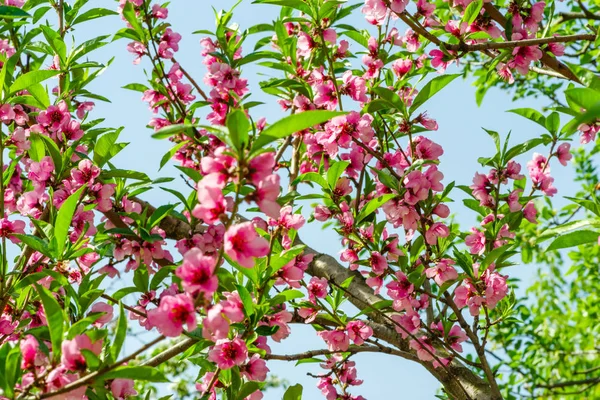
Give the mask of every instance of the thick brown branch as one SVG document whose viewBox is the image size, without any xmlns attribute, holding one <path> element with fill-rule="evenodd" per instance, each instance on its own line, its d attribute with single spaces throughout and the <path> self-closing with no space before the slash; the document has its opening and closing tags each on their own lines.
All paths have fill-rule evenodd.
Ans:
<svg viewBox="0 0 600 400">
<path fill-rule="evenodd" d="M 345 353 L 355 354 L 365 352 L 385 353 L 404 357 L 403 353 L 390 348 L 387 351 L 377 346 L 350 346 L 347 351 L 333 351 L 326 349 L 307 351 L 302 353 L 287 355 L 266 354 L 263 358 L 266 360 L 271 360 L 294 361 L 311 358 L 322 355 L 327 355 Z"/>
<path fill-rule="evenodd" d="M 553 43 L 561 43 L 577 41 L 593 41 L 596 39 L 596 35 L 590 34 L 577 34 L 575 35 L 569 35 L 552 37 L 528 39 L 515 41 L 495 42 L 490 42 L 478 43 L 470 45 L 464 44 L 453 45 L 449 44 L 445 45 L 447 49 L 451 50 L 472 51 L 480 51 L 490 49 L 503 49 L 532 46 Z"/>
</svg>

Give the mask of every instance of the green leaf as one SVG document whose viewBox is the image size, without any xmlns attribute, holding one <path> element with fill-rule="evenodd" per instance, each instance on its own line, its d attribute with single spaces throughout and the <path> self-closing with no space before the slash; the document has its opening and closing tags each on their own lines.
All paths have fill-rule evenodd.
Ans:
<svg viewBox="0 0 600 400">
<path fill-rule="evenodd" d="M 465 8 L 464 14 L 462 18 L 462 21 L 467 23 L 469 25 L 473 23 L 479 15 L 481 9 L 483 5 L 483 0 L 477 0 L 472 2 Z"/>
<path fill-rule="evenodd" d="M 124 366 L 122 367 L 118 367 L 113 370 L 100 375 L 100 378 L 105 380 L 114 379 L 130 379 L 142 381 L 157 382 L 170 382 L 163 373 L 156 368 L 147 366 Z"/>
<path fill-rule="evenodd" d="M 71 25 L 75 25 L 84 22 L 99 18 L 110 15 L 119 15 L 114 11 L 103 8 L 93 8 L 81 14 L 73 21 Z"/>
<path fill-rule="evenodd" d="M 546 119 L 539 111 L 529 108 L 519 108 L 517 109 L 508 110 L 508 112 L 514 113 L 532 121 L 536 123 L 545 128 L 546 126 Z"/>
<path fill-rule="evenodd" d="M 295 180 L 298 182 L 307 181 L 316 183 L 324 189 L 328 188 L 328 184 L 324 177 L 319 174 L 315 172 L 308 172 L 303 174 Z"/>
<path fill-rule="evenodd" d="M 177 206 L 175 205 L 165 205 L 158 207 L 151 215 L 147 224 L 147 228 L 150 229 L 159 224 L 161 220 L 168 216 L 171 211 Z"/>
<path fill-rule="evenodd" d="M 169 138 L 174 135 L 188 130 L 194 126 L 186 123 L 184 124 L 175 124 L 164 127 L 160 129 L 153 134 L 152 133 L 152 138 L 158 139 L 162 139 Z"/>
<path fill-rule="evenodd" d="M 62 156 L 56 142 L 49 137 L 45 135 L 37 135 L 44 143 L 45 147 L 50 155 L 54 164 L 56 170 L 59 175 L 62 170 Z"/>
<path fill-rule="evenodd" d="M 87 187 L 83 186 L 74 193 L 69 196 L 63 203 L 58 211 L 54 227 L 54 231 L 56 244 L 56 253 L 59 259 L 61 258 L 68 238 L 68 233 L 71 223 L 82 193 Z"/>
<path fill-rule="evenodd" d="M 581 112 L 581 108 L 588 110 L 597 103 L 600 102 L 600 92 L 589 88 L 574 88 L 565 91 L 565 97 L 570 107 L 575 111 L 579 113 Z"/>
<path fill-rule="evenodd" d="M 120 311 L 115 332 L 115 336 L 111 346 L 110 353 L 114 362 L 117 360 L 120 353 L 122 347 L 125 341 L 127 330 L 127 316 L 124 310 L 123 304 L 119 303 Z"/>
<path fill-rule="evenodd" d="M 49 107 L 50 103 L 49 97 L 47 92 L 45 88 L 40 84 L 38 83 L 39 84 L 34 84 L 29 86 L 28 89 L 29 94 L 39 102 L 44 108 L 44 109 Z"/>
<path fill-rule="evenodd" d="M 395 194 L 385 194 L 381 196 L 371 200 L 361 209 L 356 219 L 356 224 L 360 223 L 362 220 L 381 207 L 390 200 L 398 196 Z"/>
<path fill-rule="evenodd" d="M 269 303 L 271 306 L 275 306 L 294 299 L 301 298 L 305 297 L 304 293 L 298 290 L 285 290 L 272 298 Z"/>
<path fill-rule="evenodd" d="M 31 16 L 30 14 L 23 10 L 17 7 L 11 6 L 0 6 L 0 18 L 10 19 L 26 17 L 24 18 L 30 18 Z"/>
<path fill-rule="evenodd" d="M 307 245 L 297 245 L 283 252 L 279 255 L 274 255 L 271 259 L 271 268 L 273 269 L 272 273 L 276 272 L 287 264 L 299 255 L 303 253 L 303 252 Z"/>
<path fill-rule="evenodd" d="M 244 149 L 248 142 L 248 131 L 250 127 L 250 124 L 246 115 L 244 111 L 238 109 L 229 113 L 226 120 L 226 125 L 228 129 L 230 137 L 235 149 L 239 151 Z"/>
<path fill-rule="evenodd" d="M 383 87 L 379 87 L 372 89 L 379 97 L 395 107 L 397 109 L 401 111 L 405 110 L 405 105 L 399 95 L 393 91 L 387 88 Z"/>
<path fill-rule="evenodd" d="M 37 84 L 46 80 L 62 72 L 58 70 L 35 70 L 37 71 L 32 71 L 19 76 L 10 87 L 9 92 L 14 93 L 28 88 L 33 85 Z"/>
<path fill-rule="evenodd" d="M 295 384 L 297 385 L 290 386 L 286 391 L 283 396 L 282 400 L 301 400 L 302 398 L 303 387 L 299 384 Z"/>
<path fill-rule="evenodd" d="M 590 243 L 597 242 L 600 235 L 600 232 L 593 231 L 587 230 L 581 230 L 577 231 L 571 232 L 557 238 L 551 243 L 547 249 L 549 251 L 573 247 L 584 244 Z"/>
<path fill-rule="evenodd" d="M 45 155 L 45 146 L 40 134 L 34 133 L 30 133 L 30 148 L 28 152 L 29 157 L 34 161 L 39 162 Z"/>
<path fill-rule="evenodd" d="M 552 112 L 546 119 L 545 127 L 550 133 L 555 134 L 558 132 L 560 125 L 560 117 L 558 113 L 556 112 Z"/>
<path fill-rule="evenodd" d="M 434 95 L 441 90 L 455 79 L 462 75 L 458 74 L 453 75 L 449 74 L 450 75 L 443 75 L 435 78 L 428 82 L 419 92 L 413 101 L 413 103 L 409 109 L 409 113 L 411 114 L 429 99 Z"/>
<path fill-rule="evenodd" d="M 258 383 L 254 381 L 249 381 L 244 384 L 241 388 L 237 395 L 237 399 L 239 400 L 243 400 L 250 395 L 260 389 L 260 387 Z"/>
<path fill-rule="evenodd" d="M 509 244 L 496 248 L 489 253 L 481 263 L 479 269 L 479 276 L 482 276 L 483 272 L 493 263 L 501 256 L 508 251 L 508 250 L 513 244 Z"/>
<path fill-rule="evenodd" d="M 249 292 L 244 286 L 236 284 L 236 287 L 239 295 L 242 302 L 243 306 L 246 316 L 251 317 L 254 313 L 254 308 L 255 306 L 252 300 L 251 294 Z"/>
<path fill-rule="evenodd" d="M 343 173 L 350 164 L 350 162 L 346 161 L 338 161 L 332 164 L 327 172 L 327 181 L 331 189 L 335 188 L 335 186 L 338 180 Z"/>
<path fill-rule="evenodd" d="M 36 288 L 42 303 L 46 317 L 52 345 L 53 356 L 55 360 L 59 359 L 61 351 L 61 344 L 63 339 L 64 323 L 65 318 L 63 311 L 58 302 L 49 290 L 35 283 Z"/>
<path fill-rule="evenodd" d="M 265 128 L 252 145 L 252 154 L 274 141 L 283 138 L 303 130 L 328 121 L 336 116 L 345 115 L 346 113 L 342 112 L 319 110 L 313 110 L 291 115 L 284 118 Z"/>
<path fill-rule="evenodd" d="M 120 134 L 122 129 L 118 129 L 118 130 L 105 134 L 99 138 L 94 148 L 94 152 L 93 159 L 94 163 L 101 167 L 111 158 L 111 152 L 114 147 L 117 140 Z"/>
<path fill-rule="evenodd" d="M 143 41 L 144 36 L 144 29 L 141 24 L 141 23 L 138 19 L 137 15 L 132 3 L 128 1 L 123 9 L 122 14 L 131 26 L 133 31 L 136 35 L 138 36 L 134 38 L 139 41 Z"/>
</svg>

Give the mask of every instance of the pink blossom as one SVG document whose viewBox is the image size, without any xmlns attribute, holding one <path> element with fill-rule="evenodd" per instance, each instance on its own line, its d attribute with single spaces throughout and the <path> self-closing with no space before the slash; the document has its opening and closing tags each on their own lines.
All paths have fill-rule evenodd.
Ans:
<svg viewBox="0 0 600 400">
<path fill-rule="evenodd" d="M 425 235 L 427 243 L 431 245 L 436 245 L 438 241 L 438 238 L 442 237 L 449 237 L 450 232 L 447 226 L 443 223 L 439 222 L 435 222 L 427 231 Z"/>
<path fill-rule="evenodd" d="M 369 262 L 372 269 L 372 272 L 377 275 L 381 275 L 387 270 L 388 266 L 388 264 L 386 258 L 379 253 L 380 252 L 373 251 L 370 258 Z"/>
<path fill-rule="evenodd" d="M 15 118 L 16 115 L 11 105 L 9 104 L 2 104 L 4 105 L 0 105 L 0 121 L 6 124 L 10 124 Z"/>
<path fill-rule="evenodd" d="M 102 315 L 94 322 L 94 326 L 101 327 L 108 323 L 112 320 L 113 316 L 113 307 L 106 303 L 102 302 L 98 302 L 93 305 L 90 310 L 91 313 L 102 313 Z"/>
<path fill-rule="evenodd" d="M 280 193 L 280 179 L 279 175 L 271 174 L 259 182 L 255 193 L 253 197 L 262 212 L 271 217 L 277 219 L 280 213 L 280 207 L 277 201 L 277 199 Z"/>
<path fill-rule="evenodd" d="M 392 281 L 386 285 L 387 289 L 387 294 L 394 300 L 398 300 L 405 299 L 413 293 L 414 289 L 414 285 L 409 281 L 404 273 L 398 270 L 395 275 L 397 280 Z"/>
<path fill-rule="evenodd" d="M 223 307 L 221 304 L 217 304 L 209 309 L 202 323 L 202 336 L 208 340 L 216 341 L 220 339 L 226 339 L 228 334 L 230 325 L 228 320 L 223 316 Z"/>
<path fill-rule="evenodd" d="M 484 254 L 486 241 L 485 234 L 475 228 L 471 228 L 472 234 L 468 235 L 465 239 L 465 243 L 469 248 L 471 254 L 476 254 L 480 255 Z"/>
<path fill-rule="evenodd" d="M 99 340 L 93 343 L 88 335 L 82 334 L 76 336 L 71 340 L 64 340 L 61 345 L 62 352 L 61 359 L 62 364 L 68 369 L 72 371 L 81 371 L 86 369 L 86 361 L 81 351 L 83 349 L 92 351 L 95 355 L 99 355 L 102 349 L 102 340 Z"/>
<path fill-rule="evenodd" d="M 242 376 L 249 380 L 254 381 L 258 381 L 262 382 L 266 380 L 267 373 L 269 372 L 265 360 L 261 359 L 258 354 L 253 354 L 250 358 L 246 364 L 240 367 L 240 372 Z"/>
<path fill-rule="evenodd" d="M 446 55 L 440 50 L 434 49 L 429 52 L 429 55 L 432 57 L 431 64 L 434 68 L 438 69 L 438 73 L 444 73 L 448 66 L 452 61 L 452 59 L 448 59 Z"/>
<path fill-rule="evenodd" d="M 194 330 L 197 325 L 193 300 L 184 294 L 178 294 L 176 295 L 168 295 L 161 298 L 159 307 L 151 310 L 147 313 L 149 323 L 158 329 L 160 333 L 168 337 L 178 337 L 183 331 L 183 326 L 187 325 L 188 331 Z"/>
<path fill-rule="evenodd" d="M 217 367 L 223 370 L 229 369 L 236 365 L 240 366 L 246 361 L 248 354 L 246 343 L 238 337 L 237 337 L 232 340 L 224 339 L 218 340 L 213 348 L 208 353 L 208 359 L 217 364 Z"/>
<path fill-rule="evenodd" d="M 256 185 L 262 180 L 273 173 L 273 170 L 275 166 L 275 154 L 272 152 L 267 152 L 259 155 L 250 160 L 248 164 L 248 170 L 249 174 L 248 176 L 251 182 Z"/>
<path fill-rule="evenodd" d="M 529 201 L 525 206 L 523 209 L 523 215 L 525 219 L 534 224 L 537 224 L 537 210 L 533 202 Z"/>
<path fill-rule="evenodd" d="M 357 345 L 363 345 L 364 341 L 368 339 L 373 335 L 373 331 L 371 327 L 367 325 L 362 321 L 358 320 L 347 322 L 346 327 L 349 339 L 353 341 Z"/>
<path fill-rule="evenodd" d="M 134 396 L 139 393 L 134 389 L 134 381 L 130 379 L 114 379 L 111 383 L 110 388 L 113 395 L 117 400 L 123 400 L 130 396 Z"/>
<path fill-rule="evenodd" d="M 342 76 L 343 84 L 340 90 L 344 93 L 348 95 L 354 100 L 363 103 L 368 101 L 366 84 L 365 83 L 365 79 L 361 77 L 353 75 L 352 71 L 346 71 Z"/>
<path fill-rule="evenodd" d="M 316 304 L 316 298 L 324 298 L 327 296 L 329 285 L 328 287 L 328 282 L 326 278 L 312 277 L 310 281 L 307 286 L 307 289 L 310 301 Z"/>
<path fill-rule="evenodd" d="M 21 364 L 21 369 L 26 370 L 33 369 L 36 365 L 36 358 L 38 354 L 39 344 L 36 338 L 31 335 L 27 335 L 19 344 L 21 352 L 22 357 Z"/>
<path fill-rule="evenodd" d="M 409 335 L 413 335 L 417 333 L 421 325 L 421 320 L 419 314 L 413 310 L 409 310 L 404 314 L 401 315 L 395 314 L 390 317 L 394 320 L 395 324 L 394 329 L 401 335 L 403 339 L 406 339 Z"/>
<path fill-rule="evenodd" d="M 216 290 L 218 286 L 218 278 L 214 273 L 216 265 L 216 260 L 212 257 L 204 255 L 198 248 L 193 248 L 185 253 L 182 265 L 176 269 L 176 274 L 182 281 L 182 285 L 186 291 L 192 294 L 200 291 L 204 293 L 207 297 L 212 295 Z"/>
<path fill-rule="evenodd" d="M 315 208 L 314 215 L 315 219 L 322 222 L 326 221 L 330 218 L 332 214 L 330 210 L 325 206 L 321 205 L 317 205 Z"/>
<path fill-rule="evenodd" d="M 387 15 L 388 11 L 386 4 L 383 0 L 365 0 L 365 5 L 361 10 L 365 17 L 367 21 L 371 24 L 376 25 L 381 25 L 384 21 Z"/>
<path fill-rule="evenodd" d="M 154 4 L 152 7 L 152 16 L 158 19 L 167 19 L 168 17 L 168 9 L 162 7 L 158 4 Z"/>
<path fill-rule="evenodd" d="M 349 337 L 345 331 L 336 330 L 328 331 L 326 330 L 318 332 L 318 334 L 327 344 L 330 351 L 347 351 L 349 346 Z"/>
<path fill-rule="evenodd" d="M 45 156 L 38 162 L 31 162 L 29 169 L 28 178 L 38 185 L 45 186 L 45 182 L 51 178 L 55 168 L 54 164 L 50 156 Z"/>
<path fill-rule="evenodd" d="M 227 203 L 225 198 L 222 193 L 223 185 L 219 180 L 219 177 L 215 172 L 204 177 L 197 185 L 197 195 L 199 204 L 196 205 L 192 212 L 192 215 L 197 218 L 201 219 L 208 224 L 214 224 L 219 221 L 222 215 L 224 215 L 227 209 Z"/>
<path fill-rule="evenodd" d="M 558 146 L 556 153 L 556 155 L 559 161 L 563 166 L 567 166 L 568 161 L 572 159 L 572 155 L 570 152 L 570 144 L 568 143 L 563 143 Z"/>
<path fill-rule="evenodd" d="M 8 238 L 14 243 L 19 243 L 21 240 L 14 236 L 14 234 L 25 234 L 24 227 L 25 229 L 25 222 L 20 220 L 9 221 L 7 217 L 0 219 L 0 237 Z"/>
<path fill-rule="evenodd" d="M 405 9 L 408 3 L 408 0 L 390 0 L 390 8 L 394 13 L 401 14 Z"/>
<path fill-rule="evenodd" d="M 489 269 L 484 272 L 483 279 L 486 285 L 485 294 L 485 299 L 487 306 L 491 309 L 495 308 L 498 302 L 506 296 L 508 292 L 507 277 L 499 274 L 498 272 Z"/>
<path fill-rule="evenodd" d="M 67 123 L 70 119 L 70 114 L 67 105 L 65 101 L 60 101 L 58 105 L 53 105 L 49 106 L 47 110 L 42 111 L 38 114 L 37 119 L 38 123 L 46 127 L 55 133 L 64 123 Z"/>
<path fill-rule="evenodd" d="M 456 288 L 454 295 L 455 295 L 454 300 L 457 306 L 461 308 L 468 306 L 470 312 L 473 317 L 479 315 L 480 311 L 479 309 L 484 302 L 484 298 L 478 294 L 477 290 L 470 280 L 466 279 L 463 283 Z"/>
<path fill-rule="evenodd" d="M 522 190 L 518 189 L 513 191 L 508 195 L 507 200 L 507 204 L 508 202 L 510 212 L 516 212 L 521 210 L 522 206 L 519 202 L 519 195 Z"/>
<path fill-rule="evenodd" d="M 269 244 L 267 240 L 258 235 L 251 222 L 245 222 L 240 224 L 234 225 L 226 232 L 225 237 L 224 252 L 230 257 L 244 267 L 248 268 L 252 268 L 255 264 L 253 257 L 259 258 L 267 255 L 269 251 Z"/>
<path fill-rule="evenodd" d="M 395 76 L 401 77 L 408 73 L 412 68 L 412 64 L 413 64 L 411 59 L 398 59 L 392 63 L 392 71 L 397 75 Z"/>
<path fill-rule="evenodd" d="M 439 260 L 437 264 L 433 267 L 429 268 L 425 270 L 426 276 L 431 279 L 432 277 L 436 283 L 441 286 L 447 281 L 454 280 L 458 278 L 458 274 L 454 267 L 454 261 L 450 259 L 444 259 Z"/>
</svg>

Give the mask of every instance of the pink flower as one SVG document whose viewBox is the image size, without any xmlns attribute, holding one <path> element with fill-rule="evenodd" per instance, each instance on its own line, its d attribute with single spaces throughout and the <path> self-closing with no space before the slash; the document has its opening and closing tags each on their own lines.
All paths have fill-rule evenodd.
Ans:
<svg viewBox="0 0 600 400">
<path fill-rule="evenodd" d="M 10 104 L 2 104 L 4 105 L 0 105 L 0 121 L 6 124 L 10 124 L 15 118 L 16 115 L 12 108 Z"/>
<path fill-rule="evenodd" d="M 51 178 L 55 168 L 51 156 L 45 156 L 38 162 L 32 162 L 29 169 L 28 178 L 37 184 L 41 186 L 45 186 L 45 182 Z"/>
<path fill-rule="evenodd" d="M 273 218 L 277 219 L 279 217 L 280 207 L 277 201 L 280 191 L 280 175 L 272 174 L 258 182 L 257 189 L 253 197 L 262 212 Z"/>
<path fill-rule="evenodd" d="M 130 379 L 114 379 L 111 383 L 110 387 L 113 395 L 117 400 L 123 400 L 130 396 L 134 396 L 139 393 L 134 389 L 134 381 Z"/>
<path fill-rule="evenodd" d="M 537 211 L 535 206 L 533 202 L 529 201 L 523 209 L 523 215 L 525 219 L 534 224 L 537 224 Z"/>
<path fill-rule="evenodd" d="M 447 226 L 440 222 L 435 222 L 427 231 L 425 235 L 427 243 L 431 245 L 436 245 L 439 237 L 448 237 L 450 232 Z"/>
<path fill-rule="evenodd" d="M 558 146 L 557 150 L 556 155 L 559 161 L 563 166 L 567 166 L 568 161 L 572 159 L 572 155 L 570 152 L 570 144 L 568 143 L 562 143 L 562 144 Z"/>
<path fill-rule="evenodd" d="M 412 64 L 413 64 L 411 59 L 398 59 L 392 63 L 392 71 L 397 75 L 395 76 L 401 77 L 408 73 L 412 68 Z"/>
<path fill-rule="evenodd" d="M 461 308 L 468 306 L 470 312 L 473 317 L 479 315 L 480 311 L 479 309 L 484 302 L 484 298 L 477 293 L 477 290 L 470 280 L 466 279 L 461 285 L 456 288 L 454 300 L 457 306 Z"/>
<path fill-rule="evenodd" d="M 311 302 L 316 303 L 316 298 L 326 298 L 328 291 L 328 282 L 326 278 L 312 277 L 307 287 L 309 298 Z"/>
<path fill-rule="evenodd" d="M 521 210 L 522 206 L 519 202 L 519 193 L 523 191 L 519 189 L 512 191 L 507 198 L 507 204 L 508 202 L 510 212 L 516 212 Z"/>
<path fill-rule="evenodd" d="M 429 55 L 432 57 L 431 64 L 434 68 L 438 69 L 438 73 L 444 73 L 449 64 L 452 62 L 452 59 L 448 59 L 446 55 L 440 50 L 434 49 L 429 52 Z"/>
<path fill-rule="evenodd" d="M 330 351 L 347 351 L 349 346 L 349 338 L 345 331 L 336 330 L 328 331 L 326 330 L 318 332 L 318 336 L 320 336 L 327 344 Z"/>
<path fill-rule="evenodd" d="M 217 364 L 217 367 L 223 370 L 229 369 L 236 365 L 240 366 L 246 361 L 248 354 L 246 343 L 238 337 L 237 337 L 232 340 L 225 339 L 217 341 L 215 345 L 208 353 L 208 359 Z"/>
<path fill-rule="evenodd" d="M 41 111 L 37 117 L 38 123 L 46 127 L 52 131 L 55 132 L 64 124 L 70 120 L 70 114 L 66 102 L 62 101 L 57 105 L 53 105 L 49 106 L 47 110 Z"/>
<path fill-rule="evenodd" d="M 215 341 L 227 338 L 230 325 L 228 320 L 223 315 L 223 307 L 220 303 L 208 309 L 206 318 L 202 322 L 202 336 L 209 340 Z"/>
<path fill-rule="evenodd" d="M 208 224 L 212 225 L 219 221 L 222 215 L 224 215 L 227 209 L 227 202 L 222 192 L 223 186 L 217 173 L 211 173 L 203 178 L 197 185 L 197 191 L 198 203 L 192 211 L 192 215 L 197 218 L 201 219 Z"/>
<path fill-rule="evenodd" d="M 92 110 L 95 104 L 94 102 L 88 101 L 84 101 L 77 106 L 76 113 L 77 117 L 82 120 L 88 112 Z"/>
<path fill-rule="evenodd" d="M 230 257 L 241 265 L 247 268 L 252 268 L 255 264 L 253 257 L 261 257 L 266 256 L 269 252 L 269 244 L 267 240 L 258 235 L 251 222 L 245 222 L 240 224 L 234 225 L 226 232 L 225 237 L 224 252 Z"/>
<path fill-rule="evenodd" d="M 414 290 L 414 286 L 407 278 L 405 274 L 398 270 L 395 275 L 397 280 L 389 282 L 386 286 L 388 290 L 387 289 L 387 294 L 394 300 L 400 300 L 405 299 L 411 295 Z"/>
<path fill-rule="evenodd" d="M 287 230 L 291 229 L 298 230 L 305 224 L 305 218 L 300 214 L 294 214 L 293 211 L 292 206 L 286 206 L 281 208 L 280 215 L 277 221 L 273 221 L 270 225 L 277 225 Z"/>
<path fill-rule="evenodd" d="M 101 327 L 108 323 L 112 320 L 113 316 L 113 307 L 108 304 L 103 302 L 100 302 L 93 305 L 90 310 L 91 313 L 104 313 L 94 322 L 94 326 Z"/>
<path fill-rule="evenodd" d="M 408 3 L 408 0 L 390 0 L 390 9 L 394 12 L 398 14 L 402 13 L 405 9 Z"/>
<path fill-rule="evenodd" d="M 386 258 L 379 253 L 380 252 L 373 251 L 370 258 L 369 262 L 372 269 L 372 272 L 377 275 L 381 275 L 387 270 L 388 266 L 388 264 Z"/>
<path fill-rule="evenodd" d="M 136 65 L 140 63 L 141 59 L 145 54 L 146 56 L 146 49 L 145 45 L 139 42 L 135 41 L 128 44 L 126 48 L 131 53 L 137 56 L 132 63 Z"/>
<path fill-rule="evenodd" d="M 16 234 L 25 234 L 24 227 L 25 229 L 25 222 L 20 220 L 9 221 L 7 217 L 0 219 L 0 237 L 8 238 L 14 243 L 18 243 L 21 241 L 16 237 L 12 235 Z"/>
<path fill-rule="evenodd" d="M 373 335 L 373 331 L 371 327 L 367 325 L 362 321 L 358 320 L 354 320 L 356 321 L 351 321 L 346 324 L 346 328 L 348 335 L 349 339 L 353 341 L 357 345 L 363 345 L 364 341 L 368 339 Z"/>
<path fill-rule="evenodd" d="M 269 175 L 273 174 L 273 170 L 275 166 L 275 154 L 272 152 L 267 152 L 259 155 L 253 158 L 248 164 L 249 175 L 248 176 L 250 180 L 254 185 L 258 185 L 261 180 L 265 179 Z"/>
<path fill-rule="evenodd" d="M 197 248 L 193 248 L 185 253 L 182 265 L 176 269 L 176 274 L 182 281 L 182 285 L 186 291 L 192 294 L 200 291 L 204 293 L 207 297 L 213 294 L 216 290 L 218 286 L 218 279 L 214 272 L 216 265 L 216 260 L 212 257 L 204 255 L 202 251 Z"/>
<path fill-rule="evenodd" d="M 454 280 L 458 278 L 458 272 L 453 268 L 454 261 L 450 259 L 442 259 L 433 267 L 429 268 L 425 270 L 426 276 L 431 279 L 432 277 L 436 283 L 441 286 L 447 281 Z"/>
<path fill-rule="evenodd" d="M 381 25 L 387 16 L 388 10 L 387 6 L 383 0 L 365 0 L 365 6 L 361 10 L 365 17 L 368 22 L 374 25 Z"/>
<path fill-rule="evenodd" d="M 489 269 L 485 271 L 483 278 L 486 286 L 485 293 L 485 299 L 487 306 L 491 309 L 495 308 L 498 302 L 506 296 L 508 292 L 507 277 L 499 274 L 498 272 L 494 271 L 492 273 Z"/>
<path fill-rule="evenodd" d="M 188 331 L 194 330 L 197 325 L 193 300 L 184 294 L 178 294 L 176 295 L 169 295 L 162 297 L 158 308 L 148 311 L 148 320 L 150 324 L 158 329 L 160 333 L 168 337 L 176 337 L 182 334 L 184 324 L 187 325 Z"/>
<path fill-rule="evenodd" d="M 480 231 L 475 228 L 471 228 L 472 234 L 467 236 L 465 239 L 465 243 L 469 248 L 471 254 L 475 254 L 482 255 L 485 250 L 486 239 L 484 233 Z"/>
<path fill-rule="evenodd" d="M 405 314 L 401 315 L 394 314 L 391 318 L 393 319 L 396 325 L 394 328 L 401 335 L 403 339 L 406 339 L 409 335 L 413 335 L 417 333 L 421 325 L 421 320 L 419 314 L 413 310 L 408 310 Z"/>
<path fill-rule="evenodd" d="M 62 364 L 68 369 L 72 371 L 82 371 L 87 368 L 86 361 L 81 351 L 84 349 L 92 351 L 95 355 L 99 355 L 102 350 L 102 340 L 99 340 L 93 343 L 88 335 L 82 334 L 71 340 L 64 340 L 61 345 L 62 352 L 61 359 Z"/>
<path fill-rule="evenodd" d="M 314 215 L 315 219 L 322 222 L 326 221 L 330 218 L 332 214 L 330 210 L 325 206 L 321 205 L 317 205 L 315 208 Z"/>
<path fill-rule="evenodd" d="M 21 365 L 21 369 L 28 370 L 34 368 L 36 364 L 36 358 L 38 353 L 39 345 L 38 341 L 35 337 L 31 335 L 27 335 L 20 343 L 20 347 L 22 358 Z"/>
<path fill-rule="evenodd" d="M 258 354 L 253 354 L 246 364 L 240 367 L 240 372 L 242 376 L 249 380 L 254 381 L 258 381 L 262 382 L 266 380 L 267 373 L 270 371 L 266 364 L 265 360 L 261 359 Z"/>
</svg>

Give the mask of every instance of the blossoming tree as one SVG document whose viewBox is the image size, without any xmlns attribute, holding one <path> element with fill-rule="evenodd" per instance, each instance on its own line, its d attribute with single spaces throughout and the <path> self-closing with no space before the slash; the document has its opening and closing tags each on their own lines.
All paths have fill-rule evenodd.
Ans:
<svg viewBox="0 0 600 400">
<path fill-rule="evenodd" d="M 597 178 L 592 159 L 599 148 L 579 150 L 575 161 L 582 188 L 563 211 L 555 211 L 548 199 L 558 193 L 550 170 L 572 160 L 570 142 L 577 134 L 582 144 L 594 142 L 600 126 L 600 80 L 595 75 L 598 38 L 593 24 L 600 19 L 600 7 L 579 1 L 549 2 L 461 0 L 411 3 L 407 0 L 254 0 L 280 9 L 278 20 L 241 28 L 233 23 L 233 10 L 216 13 L 216 30 L 200 30 L 201 68 L 176 62 L 181 37 L 169 20 L 167 5 L 146 0 L 121 0 L 113 12 L 85 0 L 0 0 L 0 165 L 1 256 L 0 265 L 0 391 L 3 399 L 97 399 L 159 396 L 150 383 L 177 379 L 176 358 L 199 369 L 198 381 L 186 388 L 200 399 L 261 399 L 271 359 L 314 363 L 315 383 L 327 400 L 364 398 L 352 394 L 361 381 L 352 356 L 365 351 L 420 364 L 441 382 L 441 398 L 478 400 L 597 394 L 597 358 L 590 356 L 567 360 L 553 354 L 554 346 L 569 354 L 594 352 L 597 330 L 568 326 L 547 299 L 596 315 L 597 301 L 578 302 L 578 293 L 597 294 L 599 206 L 595 196 Z M 167 189 L 178 203 L 158 205 L 142 193 L 169 180 L 152 181 L 143 173 L 119 168 L 110 161 L 127 145 L 118 141 L 121 130 L 104 126 L 94 111 L 95 102 L 109 100 L 88 88 L 107 66 L 91 60 L 94 51 L 110 42 L 106 35 L 79 42 L 75 29 L 91 20 L 119 14 L 124 24 L 112 39 L 125 39 L 137 65 L 143 58 L 151 65 L 146 84 L 132 83 L 125 88 L 140 92 L 152 111 L 149 135 L 173 146 L 156 166 L 176 162 L 191 190 L 184 192 Z M 521 144 L 488 129 L 496 151 L 480 157 L 481 170 L 459 182 L 443 182 L 442 147 L 435 142 L 435 109 L 427 109 L 428 101 L 461 74 L 475 76 L 479 101 L 492 85 L 513 91 L 517 97 L 543 95 L 552 103 L 546 113 L 531 109 L 511 110 L 541 126 L 540 136 Z M 535 260 L 550 264 L 553 277 L 542 277 L 533 289 L 538 301 L 529 305 L 512 293 L 508 267 L 520 260 Z M 255 63 L 277 75 L 260 85 L 289 116 L 269 122 L 252 113 L 257 103 L 250 95 L 244 65 Z M 295 324 L 311 325 L 324 346 L 304 353 L 274 354 L 268 343 L 286 340 Z M 334 257 L 302 243 L 303 207 L 310 210 L 310 220 L 338 236 L 341 253 Z M 562 277 L 560 249 L 583 245 L 584 253 L 571 253 L 575 266 L 593 264 L 593 273 L 579 269 L 572 285 Z M 480 219 L 479 226 L 463 228 L 452 222 L 449 201 L 460 198 Z M 137 349 L 123 348 L 129 333 L 139 329 L 155 332 L 154 339 Z M 555 345 L 552 333 L 538 331 L 543 318 L 566 335 Z M 303 387 L 294 384 L 286 390 L 285 400 L 301 399 Z M 364 15 L 364 26 L 350 26 L 344 20 L 355 13 Z M 107 282 L 119 279 L 127 284 L 113 292 Z M 146 353 L 170 339 L 170 345 L 149 357 Z M 452 63 L 460 63 L 459 75 L 444 72 Z M 530 159 L 525 168 L 514 158 L 525 155 Z M 572 295 L 557 301 L 557 290 Z"/>
</svg>

